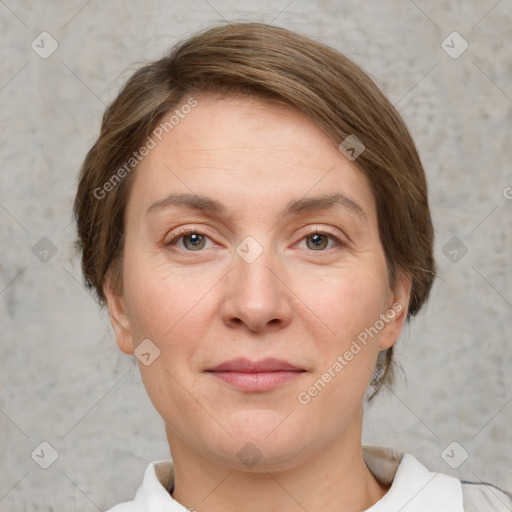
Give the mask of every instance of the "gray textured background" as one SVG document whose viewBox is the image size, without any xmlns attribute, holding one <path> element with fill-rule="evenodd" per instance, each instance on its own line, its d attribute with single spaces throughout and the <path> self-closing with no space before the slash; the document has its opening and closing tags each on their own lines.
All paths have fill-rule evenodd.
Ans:
<svg viewBox="0 0 512 512">
<path fill-rule="evenodd" d="M 72 249 L 74 234 L 70 213 L 79 165 L 98 132 L 102 112 L 132 70 L 144 60 L 158 58 L 176 40 L 223 19 L 271 22 L 313 36 L 347 54 L 372 75 L 406 119 L 417 143 L 428 175 L 440 273 L 427 310 L 403 333 L 398 355 L 408 380 L 399 379 L 393 393 L 386 392 L 368 412 L 364 433 L 365 442 L 387 445 L 412 453 L 430 468 L 472 480 L 486 480 L 512 490 L 512 281 L 512 199 L 512 188 L 512 66 L 512 1 L 305 1 L 165 0 L 131 1 L 55 1 L 1 0 L 0 150 L 2 170 L 0 174 L 0 511 L 102 510 L 132 497 L 149 461 L 169 456 L 162 422 L 147 399 L 134 360 L 118 352 L 108 320 L 82 286 L 78 260 Z M 450 57 L 440 44 L 452 31 L 458 31 L 470 46 L 457 60 Z M 468 459 L 454 471 L 440 455 L 455 440 L 468 452 Z M 46 30 L 60 45 L 46 60 L 30 47 Z M 56 449 L 59 458 L 45 471 L 32 459 L 49 462 L 49 449 L 36 448 L 45 440 Z M 461 460 L 462 448 L 456 447 L 450 462 Z M 461 243 L 468 249 L 461 259 Z M 445 246 L 455 236 L 455 245 Z"/>
</svg>

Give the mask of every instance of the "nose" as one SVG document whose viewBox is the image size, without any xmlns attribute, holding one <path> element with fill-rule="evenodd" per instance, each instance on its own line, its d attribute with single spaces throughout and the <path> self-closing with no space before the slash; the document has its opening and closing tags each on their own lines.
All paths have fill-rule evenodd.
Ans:
<svg viewBox="0 0 512 512">
<path fill-rule="evenodd" d="M 293 313 L 292 302 L 293 294 L 287 285 L 283 269 L 276 255 L 265 249 L 254 261 L 239 255 L 243 253 L 235 253 L 233 257 L 233 267 L 226 277 L 223 300 L 220 309 L 223 322 L 230 327 L 245 329 L 252 332 L 272 332 L 287 327 L 291 322 Z"/>
</svg>

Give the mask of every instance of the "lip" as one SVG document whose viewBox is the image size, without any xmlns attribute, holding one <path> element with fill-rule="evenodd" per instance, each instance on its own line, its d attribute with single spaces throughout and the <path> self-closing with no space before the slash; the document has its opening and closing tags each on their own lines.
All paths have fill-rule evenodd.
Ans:
<svg viewBox="0 0 512 512">
<path fill-rule="evenodd" d="M 206 371 L 217 378 L 232 386 L 245 391 L 260 392 L 269 391 L 287 383 L 299 377 L 306 370 L 298 367 L 288 362 L 273 358 L 269 358 L 258 361 L 252 361 L 248 359 L 240 358 L 222 363 Z"/>
<path fill-rule="evenodd" d="M 233 372 L 256 373 L 262 373 L 284 371 L 304 371 L 304 369 L 298 367 L 288 362 L 273 358 L 268 358 L 258 361 L 254 361 L 244 358 L 238 358 L 220 364 L 207 370 L 213 372 Z"/>
</svg>

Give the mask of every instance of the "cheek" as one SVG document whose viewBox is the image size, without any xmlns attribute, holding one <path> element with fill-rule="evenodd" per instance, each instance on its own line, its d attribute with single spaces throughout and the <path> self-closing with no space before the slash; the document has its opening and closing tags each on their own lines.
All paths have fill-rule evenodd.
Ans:
<svg viewBox="0 0 512 512">
<path fill-rule="evenodd" d="M 315 352 L 318 357 L 313 382 L 321 381 L 316 387 L 321 390 L 324 383 L 329 390 L 321 401 L 328 404 L 346 401 L 351 396 L 356 397 L 362 396 L 372 376 L 379 350 L 378 340 L 382 331 L 379 319 L 381 314 L 385 312 L 388 297 L 387 274 L 369 270 L 362 272 L 355 267 L 331 275 L 327 278 L 318 281 L 314 288 L 309 287 L 310 291 L 307 304 L 316 315 L 309 315 L 311 320 L 308 327 Z M 326 328 L 319 330 L 319 319 Z"/>
<path fill-rule="evenodd" d="M 374 324 L 386 307 L 388 298 L 387 275 L 380 271 L 379 267 L 371 268 L 359 268 L 354 266 L 335 271 L 330 271 L 329 275 L 314 279 L 299 277 L 296 282 L 297 295 L 304 298 L 305 302 L 312 312 L 324 325 L 332 338 L 345 342 L 366 328 Z"/>
<path fill-rule="evenodd" d="M 150 339 L 158 348 L 160 352 L 158 358 L 148 366 L 138 363 L 144 385 L 153 404 L 163 417 L 178 415 L 180 410 L 189 410 L 189 414 L 201 415 L 201 409 L 193 411 L 195 405 L 189 394 L 183 390 L 192 390 L 195 384 L 194 377 L 198 368 L 197 353 L 201 351 L 201 340 L 205 340 L 208 327 L 213 321 L 211 314 L 211 296 L 209 292 L 218 280 L 212 276 L 191 272 L 190 269 L 175 270 L 142 254 L 126 259 L 125 298 L 135 345 L 146 339 Z"/>
<path fill-rule="evenodd" d="M 162 258 L 155 258 L 150 254 L 135 254 L 128 256 L 125 262 L 125 294 L 128 313 L 135 343 L 147 338 L 151 339 L 163 353 L 172 351 L 174 359 L 185 357 L 187 352 L 192 352 L 208 322 L 212 320 L 208 305 L 211 298 L 211 291 L 222 275 L 215 270 L 211 272 L 195 271 L 190 268 L 174 269 Z"/>
</svg>

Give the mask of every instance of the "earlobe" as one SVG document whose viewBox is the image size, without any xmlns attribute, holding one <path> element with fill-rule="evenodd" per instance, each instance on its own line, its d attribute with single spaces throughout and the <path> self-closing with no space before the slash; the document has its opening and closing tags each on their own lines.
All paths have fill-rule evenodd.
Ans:
<svg viewBox="0 0 512 512">
<path fill-rule="evenodd" d="M 412 287 L 412 277 L 401 272 L 398 278 L 397 284 L 392 294 L 392 299 L 388 305 L 388 308 L 385 314 L 387 320 L 388 320 L 379 340 L 379 346 L 380 350 L 386 350 L 393 346 L 397 341 L 404 326 L 407 318 L 410 299 L 410 295 Z"/>
<path fill-rule="evenodd" d="M 107 302 L 110 320 L 115 333 L 117 343 L 121 351 L 130 355 L 134 352 L 134 346 L 130 323 L 127 314 L 123 296 L 118 294 L 113 288 L 112 283 L 110 278 L 107 278 L 103 289 Z"/>
</svg>

